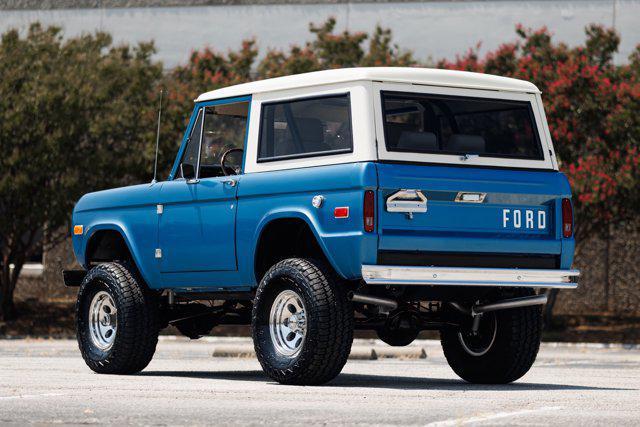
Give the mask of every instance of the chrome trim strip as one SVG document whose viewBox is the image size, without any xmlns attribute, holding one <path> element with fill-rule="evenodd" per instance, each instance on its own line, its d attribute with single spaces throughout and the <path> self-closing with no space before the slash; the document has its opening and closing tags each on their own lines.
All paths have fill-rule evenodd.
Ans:
<svg viewBox="0 0 640 427">
<path fill-rule="evenodd" d="M 196 118 L 196 124 L 201 112 L 202 114 L 202 121 L 200 131 L 198 150 L 198 156 L 197 160 L 194 180 L 192 182 L 188 182 L 191 180 L 187 180 L 187 183 L 198 183 L 199 181 L 200 173 L 201 153 L 204 131 L 206 113 L 205 108 L 207 107 L 201 107 Z"/>
<path fill-rule="evenodd" d="M 572 289 L 578 286 L 574 278 L 580 275 L 579 270 L 510 269 L 494 268 L 433 267 L 408 266 L 370 265 L 362 265 L 362 277 L 367 284 L 374 285 L 417 285 L 507 287 L 544 288 L 557 288 Z"/>
</svg>

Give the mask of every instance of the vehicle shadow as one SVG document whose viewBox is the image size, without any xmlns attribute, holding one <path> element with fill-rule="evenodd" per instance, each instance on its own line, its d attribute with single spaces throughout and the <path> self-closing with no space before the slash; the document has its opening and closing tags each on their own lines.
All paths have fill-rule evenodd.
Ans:
<svg viewBox="0 0 640 427">
<path fill-rule="evenodd" d="M 424 390 L 469 391 L 473 390 L 484 391 L 498 391 L 567 390 L 578 390 L 587 391 L 591 390 L 628 391 L 637 389 L 583 386 L 558 384 L 518 382 L 510 384 L 493 385 L 477 384 L 471 384 L 462 380 L 376 375 L 343 373 L 325 386 L 334 387 L 348 387 L 379 388 L 401 390 Z M 138 376 L 190 378 L 243 381 L 255 381 L 275 383 L 261 371 L 142 371 Z"/>
</svg>

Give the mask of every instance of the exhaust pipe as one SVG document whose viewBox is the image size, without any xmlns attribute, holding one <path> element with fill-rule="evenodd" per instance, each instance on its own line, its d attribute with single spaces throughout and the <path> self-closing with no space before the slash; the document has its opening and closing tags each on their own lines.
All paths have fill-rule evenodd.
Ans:
<svg viewBox="0 0 640 427">
<path fill-rule="evenodd" d="M 547 295 L 535 295 L 537 296 L 524 297 L 509 299 L 483 305 L 476 305 L 471 308 L 471 314 L 475 315 L 493 311 L 515 308 L 537 305 L 542 305 L 547 303 Z"/>
<path fill-rule="evenodd" d="M 395 310 L 398 306 L 397 302 L 391 299 L 383 298 L 351 292 L 349 298 L 354 302 L 362 303 L 371 305 L 375 305 L 381 307 L 390 311 Z"/>
<path fill-rule="evenodd" d="M 500 301 L 493 303 L 473 306 L 470 313 L 457 303 L 449 303 L 459 310 L 475 316 L 484 313 L 501 310 L 515 308 L 537 305 L 542 305 L 547 303 L 547 295 L 535 295 L 535 296 L 515 298 Z M 398 304 L 395 300 L 351 292 L 348 297 L 354 302 L 378 306 L 387 310 L 392 311 L 398 307 Z"/>
</svg>

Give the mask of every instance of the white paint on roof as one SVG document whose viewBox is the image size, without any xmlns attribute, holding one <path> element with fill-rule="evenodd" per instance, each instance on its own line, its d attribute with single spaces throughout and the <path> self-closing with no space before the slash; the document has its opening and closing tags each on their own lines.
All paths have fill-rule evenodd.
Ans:
<svg viewBox="0 0 640 427">
<path fill-rule="evenodd" d="M 401 67 L 362 67 L 327 70 L 261 80 L 227 87 L 205 93 L 199 96 L 196 101 L 203 101 L 291 89 L 317 86 L 354 81 L 375 81 L 427 85 L 434 86 L 478 89 L 528 93 L 540 93 L 535 85 L 526 81 L 493 75 L 461 71 L 423 68 Z"/>
</svg>

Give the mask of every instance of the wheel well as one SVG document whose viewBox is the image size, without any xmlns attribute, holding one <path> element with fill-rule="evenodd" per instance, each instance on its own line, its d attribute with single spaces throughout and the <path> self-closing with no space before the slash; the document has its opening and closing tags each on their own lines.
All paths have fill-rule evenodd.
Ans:
<svg viewBox="0 0 640 427">
<path fill-rule="evenodd" d="M 85 260 L 86 264 L 111 261 L 125 261 L 133 263 L 133 259 L 126 243 L 120 232 L 113 230 L 100 230 L 93 235 L 87 245 L 86 255 Z"/>
<path fill-rule="evenodd" d="M 254 267 L 256 281 L 258 284 L 263 276 L 271 266 L 280 260 L 293 257 L 302 257 L 318 259 L 323 261 L 329 264 L 315 236 L 308 225 L 304 220 L 296 218 L 283 218 L 274 220 L 265 226 L 261 234 L 256 251 Z"/>
</svg>

